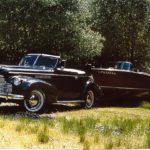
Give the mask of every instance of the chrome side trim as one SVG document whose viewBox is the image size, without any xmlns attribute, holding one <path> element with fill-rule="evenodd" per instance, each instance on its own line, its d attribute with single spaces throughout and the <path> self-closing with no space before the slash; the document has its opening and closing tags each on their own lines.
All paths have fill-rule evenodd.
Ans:
<svg viewBox="0 0 150 150">
<path fill-rule="evenodd" d="M 19 75 L 38 75 L 43 76 L 41 75 L 46 76 L 57 76 L 70 77 L 75 77 L 79 75 L 80 77 L 84 77 L 86 75 L 82 74 L 81 75 L 79 74 L 72 75 L 62 74 L 55 74 L 41 73 L 37 73 L 33 72 L 35 73 L 31 72 L 32 73 L 29 72 L 8 72 L 11 74 L 15 74 L 16 76 L 16 73 Z"/>
<path fill-rule="evenodd" d="M 60 56 L 54 55 L 45 54 L 37 53 L 31 53 L 26 55 L 35 55 L 48 56 L 58 58 L 60 58 Z"/>
<path fill-rule="evenodd" d="M 6 69 L 10 72 L 19 73 L 17 72 L 22 72 L 27 73 L 25 72 L 30 73 L 34 73 L 32 72 L 37 73 L 41 72 L 44 73 L 52 73 L 55 71 L 53 69 L 45 70 L 40 70 L 36 68 L 29 68 L 31 69 L 25 68 L 17 68 L 17 71 L 16 69 L 8 68 Z"/>
<path fill-rule="evenodd" d="M 24 96 L 23 95 L 9 94 L 4 93 L 0 93 L 0 98 L 2 98 L 8 100 L 24 100 Z"/>
<path fill-rule="evenodd" d="M 100 86 L 103 90 L 103 88 L 107 89 L 105 88 L 110 89 L 119 89 L 132 90 L 150 90 L 150 89 L 144 88 L 136 88 L 124 87 L 120 87 L 106 86 Z"/>
</svg>

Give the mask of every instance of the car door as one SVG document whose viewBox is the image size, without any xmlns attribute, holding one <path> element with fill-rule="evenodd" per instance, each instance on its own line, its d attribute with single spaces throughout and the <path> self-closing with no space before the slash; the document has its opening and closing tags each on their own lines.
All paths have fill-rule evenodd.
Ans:
<svg viewBox="0 0 150 150">
<path fill-rule="evenodd" d="M 58 99 L 63 100 L 67 100 L 78 99 L 80 98 L 82 93 L 83 93 L 83 89 L 86 81 L 87 79 L 84 75 L 80 75 L 66 71 L 60 69 L 56 69 L 53 76 L 52 77 L 50 82 L 55 85 L 58 91 Z"/>
</svg>

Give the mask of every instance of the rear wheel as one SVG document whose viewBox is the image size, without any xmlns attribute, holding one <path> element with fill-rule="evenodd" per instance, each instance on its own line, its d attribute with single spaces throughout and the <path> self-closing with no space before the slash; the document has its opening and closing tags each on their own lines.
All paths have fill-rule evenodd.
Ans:
<svg viewBox="0 0 150 150">
<path fill-rule="evenodd" d="M 29 98 L 24 100 L 24 106 L 27 111 L 35 113 L 43 111 L 45 107 L 46 101 L 46 97 L 44 93 L 42 91 L 38 90 L 32 90 L 30 93 L 30 94 Z"/>
<path fill-rule="evenodd" d="M 85 108 L 89 108 L 88 109 L 93 107 L 95 103 L 95 93 L 93 89 L 91 88 L 90 88 L 86 91 L 84 99 L 85 100 L 84 105 Z"/>
</svg>

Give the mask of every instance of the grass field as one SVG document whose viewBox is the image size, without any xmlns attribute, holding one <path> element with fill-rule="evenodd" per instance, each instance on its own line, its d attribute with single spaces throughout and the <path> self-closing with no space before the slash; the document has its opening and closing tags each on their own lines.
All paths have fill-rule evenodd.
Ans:
<svg viewBox="0 0 150 150">
<path fill-rule="evenodd" d="M 88 110 L 78 109 L 74 109 L 73 107 L 67 111 L 57 112 L 50 114 L 42 114 L 39 119 L 34 119 L 21 115 L 17 115 L 16 113 L 8 114 L 4 113 L 0 113 L 0 148 L 42 148 L 55 149 L 82 150 L 86 150 L 90 149 L 93 150 L 117 148 L 117 149 L 130 148 L 136 148 L 140 149 L 146 148 L 150 148 L 150 109 L 148 104 L 144 103 L 142 108 L 128 108 L 114 107 L 97 108 Z"/>
</svg>

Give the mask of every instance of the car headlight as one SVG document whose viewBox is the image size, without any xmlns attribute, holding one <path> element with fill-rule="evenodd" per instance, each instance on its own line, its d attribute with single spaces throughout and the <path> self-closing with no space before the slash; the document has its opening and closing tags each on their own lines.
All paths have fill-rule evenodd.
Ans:
<svg viewBox="0 0 150 150">
<path fill-rule="evenodd" d="M 14 80 L 14 84 L 15 86 L 19 86 L 22 82 L 23 81 L 19 78 L 15 78 Z"/>
</svg>

